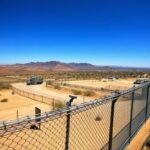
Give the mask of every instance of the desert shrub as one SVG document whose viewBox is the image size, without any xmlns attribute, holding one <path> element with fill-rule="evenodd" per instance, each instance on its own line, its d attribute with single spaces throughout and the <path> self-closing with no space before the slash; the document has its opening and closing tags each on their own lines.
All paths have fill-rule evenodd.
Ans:
<svg viewBox="0 0 150 150">
<path fill-rule="evenodd" d="M 0 101 L 1 102 L 8 102 L 8 99 L 5 98 Z"/>
<path fill-rule="evenodd" d="M 119 93 L 120 91 L 119 90 L 115 90 L 115 93 Z"/>
<path fill-rule="evenodd" d="M 81 95 L 82 93 L 82 91 L 80 90 L 73 89 L 71 90 L 74 95 Z"/>
<path fill-rule="evenodd" d="M 5 89 L 10 89 L 11 87 L 12 86 L 8 83 L 4 82 L 0 82 L 0 90 Z"/>
<path fill-rule="evenodd" d="M 146 141 L 145 146 L 149 148 L 150 148 L 150 137 L 148 137 L 148 139 Z"/>
<path fill-rule="evenodd" d="M 65 104 L 61 101 L 55 101 L 54 104 L 54 109 L 60 108 L 64 108 L 65 106 Z"/>
<path fill-rule="evenodd" d="M 60 90 L 61 88 L 61 86 L 57 84 L 54 86 L 55 89 Z"/>
<path fill-rule="evenodd" d="M 104 88 L 101 88 L 101 91 L 104 91 Z"/>
<path fill-rule="evenodd" d="M 101 121 L 102 119 L 98 114 L 95 119 L 97 121 Z"/>
<path fill-rule="evenodd" d="M 53 81 L 47 81 L 46 84 L 49 85 L 53 85 Z"/>
<path fill-rule="evenodd" d="M 65 83 L 63 83 L 63 86 L 67 86 L 67 84 Z"/>
<path fill-rule="evenodd" d="M 88 91 L 84 91 L 84 96 L 90 96 L 88 97 L 93 96 L 95 95 L 95 92 L 93 91 L 86 90 Z"/>
</svg>

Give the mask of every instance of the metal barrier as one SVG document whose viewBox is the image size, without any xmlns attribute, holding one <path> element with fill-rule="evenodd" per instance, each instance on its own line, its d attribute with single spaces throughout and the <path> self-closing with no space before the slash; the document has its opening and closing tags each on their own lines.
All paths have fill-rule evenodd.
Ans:
<svg viewBox="0 0 150 150">
<path fill-rule="evenodd" d="M 52 98 L 37 94 L 31 93 L 23 90 L 17 89 L 19 88 L 12 87 L 12 90 L 13 92 L 25 97 L 29 98 L 33 100 L 38 101 L 43 103 L 48 104 L 52 106 L 56 105 L 55 104 L 55 102 L 62 102 L 60 100 Z M 65 101 L 64 102 L 65 104 Z"/>
<path fill-rule="evenodd" d="M 39 118 L 40 122 L 35 122 L 38 118 L 34 116 L 30 116 L 14 121 L 3 122 L 0 126 L 0 149 L 3 150 L 35 150 L 77 150 L 120 150 L 125 148 L 130 142 L 134 136 L 140 128 L 150 116 L 150 90 L 149 92 L 150 83 L 147 83 L 140 86 L 129 89 L 120 93 L 116 93 L 111 96 L 83 103 L 79 105 L 67 106 L 66 108 L 44 113 Z M 38 127 L 40 123 L 40 129 Z"/>
</svg>

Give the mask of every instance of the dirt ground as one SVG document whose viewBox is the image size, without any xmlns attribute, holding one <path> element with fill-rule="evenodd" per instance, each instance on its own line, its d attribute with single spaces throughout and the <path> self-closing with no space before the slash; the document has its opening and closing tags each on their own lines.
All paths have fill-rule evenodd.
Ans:
<svg viewBox="0 0 150 150">
<path fill-rule="evenodd" d="M 70 149 L 83 150 L 93 150 L 102 149 L 102 148 L 108 141 L 109 133 L 110 113 L 111 103 L 108 103 L 103 105 L 88 109 L 88 107 L 87 106 L 86 110 L 80 111 L 80 113 L 76 111 L 77 112 L 72 113 L 71 117 L 70 136 L 70 143 L 69 145 Z M 52 119 L 41 124 L 41 129 L 39 130 L 33 130 L 24 128 L 24 129 L 18 132 L 8 133 L 7 132 L 3 134 L 2 135 L 0 139 L 0 149 L 3 150 L 11 149 L 18 150 L 30 150 L 28 149 L 37 150 L 49 150 L 58 149 L 60 150 L 65 149 L 65 145 L 66 123 L 66 114 L 59 117 L 56 117 Z M 114 135 L 120 131 L 125 123 L 128 122 L 129 110 L 128 106 L 128 102 L 124 101 L 120 101 L 120 103 L 117 108 L 116 113 L 114 131 Z M 96 122 L 95 118 L 100 115 L 101 120 Z M 120 117 L 121 115 L 121 117 L 124 117 L 123 123 L 122 121 L 120 125 L 120 122 L 121 118 Z M 124 112 L 119 116 L 117 112 L 121 112 L 124 110 Z M 127 109 L 123 109 L 126 106 Z"/>
<path fill-rule="evenodd" d="M 12 94 L 12 90 L 4 90 L 0 91 L 0 100 L 4 98 L 8 98 L 8 102 L 1 102 L 0 105 L 0 122 L 2 122 L 4 120 L 12 120 L 17 118 L 17 111 L 18 113 L 18 118 L 23 117 L 27 115 L 33 115 L 36 107 L 40 108 L 43 111 L 41 112 L 50 111 L 52 108 L 52 106 L 24 97 L 17 94 L 13 95 Z M 62 91 L 56 90 L 52 88 L 47 88 L 45 85 L 45 84 L 40 85 L 28 86 L 27 87 L 25 83 L 17 83 L 12 85 L 21 90 L 24 90 L 31 93 L 37 94 L 48 97 L 53 98 L 60 100 L 65 101 L 69 100 L 69 95 L 72 94 L 67 91 Z M 82 95 L 78 96 L 77 100 L 75 100 L 74 104 L 78 104 L 83 102 L 91 100 L 107 95 L 111 94 L 109 93 L 102 92 L 97 95 L 93 97 L 89 97 L 83 96 Z"/>
<path fill-rule="evenodd" d="M 92 108 L 88 107 L 83 111 L 72 113 L 71 117 L 70 140 L 70 149 L 91 150 L 102 149 L 103 146 L 108 142 L 109 130 L 110 113 L 111 103 L 108 103 L 103 105 Z M 34 149 L 38 150 L 59 149 L 65 149 L 66 119 L 66 113 L 65 115 L 53 118 L 52 119 L 41 124 L 41 130 L 32 130 L 28 128 L 21 127 L 21 131 L 17 131 L 10 133 L 5 132 L 1 135 L 0 142 L 0 150 L 12 149 L 17 150 L 23 149 L 22 150 L 30 149 L 34 150 Z M 25 112 L 32 114 L 34 113 L 34 107 L 40 107 L 44 111 L 51 109 L 51 106 L 20 96 L 16 94 L 12 95 L 10 90 L 5 91 L 0 91 L 0 99 L 4 98 L 8 98 L 10 100 L 6 103 L 3 103 L 4 106 L 0 105 L 0 117 L 2 116 L 7 119 L 11 118 L 11 119 L 16 118 L 16 113 L 17 109 L 23 112 L 22 116 L 26 114 Z M 129 120 L 130 101 L 120 100 L 116 105 L 115 114 L 114 125 L 115 123 L 114 130 L 114 136 L 120 131 Z M 61 100 L 67 100 L 69 93 L 64 92 L 63 94 L 61 91 L 46 88 L 44 84 L 42 85 L 30 86 L 26 86 L 25 83 L 19 83 L 12 86 L 16 86 L 15 87 L 26 91 L 44 95 L 45 96 L 53 97 L 57 98 Z M 70 81 L 73 82 L 78 82 L 87 84 L 94 87 L 96 86 L 99 87 L 103 83 L 97 83 L 97 81 L 87 81 Z M 133 82 L 131 81 L 116 81 L 112 83 L 116 85 L 122 83 L 123 86 L 132 86 Z M 87 100 L 87 101 L 93 99 L 88 97 L 87 99 L 79 95 L 77 102 L 75 103 L 80 103 Z M 96 122 L 95 117 L 99 116 L 101 120 Z M 105 82 L 103 84 L 105 85 L 107 86 Z M 140 104 L 137 105 L 140 106 Z"/>
<path fill-rule="evenodd" d="M 25 97 L 23 97 L 17 94 L 13 95 L 12 94 L 12 90 L 3 90 L 1 91 L 0 92 L 0 100 L 6 98 L 8 99 L 8 102 L 0 102 L 0 122 L 4 120 L 12 120 L 17 118 L 17 111 L 18 109 L 18 113 L 19 117 L 24 117 L 24 116 L 32 114 L 33 115 L 35 111 L 35 107 L 41 108 L 42 112 L 49 111 L 51 110 L 51 106 L 47 104 L 42 103 L 37 101 L 32 100 Z"/>
<path fill-rule="evenodd" d="M 131 79 L 123 80 L 119 79 L 121 80 L 111 81 L 109 81 L 105 82 L 97 80 L 87 80 L 71 81 L 67 81 L 65 82 L 73 85 L 75 85 L 88 86 L 96 88 L 107 88 L 116 89 L 116 88 L 120 89 L 124 89 L 129 88 L 133 86 L 133 81 L 134 83 L 135 79 Z"/>
<path fill-rule="evenodd" d="M 71 116 L 70 131 L 70 149 L 85 150 L 85 149 L 90 150 L 94 150 L 101 149 L 108 142 L 110 122 L 110 113 L 111 103 L 109 102 L 99 106 L 98 105 L 93 108 L 91 107 L 87 107 L 81 111 L 72 112 Z M 4 133 L 0 134 L 0 149 L 3 150 L 11 149 L 16 150 L 39 150 L 58 149 L 60 150 L 65 149 L 66 121 L 66 114 L 62 115 L 59 114 L 55 117 L 45 121 L 41 125 L 41 130 L 31 130 L 30 128 L 26 128 L 22 126 L 20 131 L 17 131 L 15 126 L 15 132 L 10 133 L 4 131 Z M 129 122 L 130 112 L 130 101 L 128 101 L 122 97 L 116 104 L 114 124 L 115 124 L 114 129 L 114 136 Z M 100 117 L 100 121 L 95 120 L 98 115 Z M 140 104 L 136 107 L 141 106 L 141 101 L 136 102 Z"/>
<path fill-rule="evenodd" d="M 46 87 L 45 83 L 44 83 L 40 85 L 34 85 L 28 86 L 24 83 L 15 83 L 17 84 L 13 84 L 13 87 L 17 88 L 21 90 L 35 94 L 36 94 L 47 97 L 52 98 L 54 98 L 56 100 L 67 101 L 69 100 L 69 95 L 74 95 L 69 91 L 61 90 L 57 90 L 52 88 Z M 94 99 L 99 98 L 103 96 L 110 95 L 110 93 L 106 92 L 99 92 L 99 93 L 92 97 L 85 96 L 79 95 L 77 95 L 77 98 L 74 102 L 74 104 L 79 104 L 85 102 L 85 101 L 89 101 Z"/>
</svg>

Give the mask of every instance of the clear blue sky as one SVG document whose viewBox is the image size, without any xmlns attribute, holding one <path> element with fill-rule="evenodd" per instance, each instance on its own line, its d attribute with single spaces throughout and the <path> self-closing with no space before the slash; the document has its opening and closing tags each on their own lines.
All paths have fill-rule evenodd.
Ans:
<svg viewBox="0 0 150 150">
<path fill-rule="evenodd" d="M 21 63 L 33 61 L 45 61 L 56 60 L 66 62 L 86 62 L 101 65 L 112 65 L 131 66 L 150 67 L 150 0 L 0 0 L 0 64 L 17 63 Z"/>
</svg>

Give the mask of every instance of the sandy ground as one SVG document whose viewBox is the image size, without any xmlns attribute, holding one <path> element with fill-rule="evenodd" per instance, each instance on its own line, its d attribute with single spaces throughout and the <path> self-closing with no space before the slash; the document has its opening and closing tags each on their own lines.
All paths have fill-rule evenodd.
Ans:
<svg viewBox="0 0 150 150">
<path fill-rule="evenodd" d="M 69 145 L 70 149 L 75 150 L 94 150 L 101 149 L 108 141 L 109 133 L 109 129 L 110 113 L 111 103 L 108 103 L 103 105 L 92 108 L 87 107 L 86 110 L 80 111 L 80 113 L 76 112 L 72 113 L 71 117 L 70 136 L 70 143 Z M 66 123 L 66 114 L 61 116 L 60 117 L 59 114 L 54 119 L 48 120 L 41 124 L 41 129 L 39 130 L 33 130 L 24 128 L 24 129 L 18 132 L 9 133 L 5 132 L 1 135 L 0 136 L 0 149 L 3 150 L 11 149 L 16 150 L 36 150 L 47 150 L 51 149 L 52 150 L 56 149 L 57 150 L 61 150 L 65 149 L 65 145 Z M 123 101 L 121 100 L 117 105 L 117 107 L 115 113 L 115 118 L 114 135 L 120 131 L 129 120 L 129 101 Z M 101 118 L 101 121 L 97 121 L 94 119 L 98 116 L 102 117 Z M 123 109 L 123 108 L 127 108 L 128 109 Z M 123 120 L 120 118 L 124 118 Z"/>
<path fill-rule="evenodd" d="M 18 111 L 19 117 L 23 117 L 27 115 L 34 114 L 35 108 L 36 107 L 40 108 L 43 111 L 41 112 L 49 111 L 51 110 L 51 106 L 47 104 L 42 103 L 37 101 L 32 100 L 25 97 L 23 97 L 19 95 L 15 94 L 16 95 L 12 95 L 12 90 L 2 90 L 4 91 L 0 91 L 0 100 L 4 98 L 7 98 L 8 100 L 9 101 L 4 103 L 0 102 L 0 121 L 7 120 L 12 120 L 17 118 L 17 109 Z"/>
<path fill-rule="evenodd" d="M 71 114 L 70 138 L 70 149 L 75 150 L 95 150 L 100 149 L 108 142 L 110 114 L 111 102 L 100 106 L 91 107 L 87 107 L 86 109 L 79 112 L 77 111 Z M 21 131 L 17 132 L 17 131 L 10 133 L 5 132 L 0 135 L 0 150 L 5 150 L 9 149 L 18 150 L 46 150 L 51 149 L 51 150 L 55 149 L 60 150 L 65 149 L 65 145 L 66 123 L 66 114 L 61 116 L 58 114 L 56 118 L 51 118 L 51 120 L 48 120 L 41 124 L 41 130 L 35 130 L 27 129 L 22 127 Z M 129 122 L 130 112 L 130 101 L 126 100 L 131 96 L 127 97 L 122 97 L 116 104 L 114 124 L 114 136 Z M 48 89 L 43 85 L 31 86 L 27 86 L 23 83 L 14 85 L 18 88 L 32 92 L 43 94 L 50 96 L 56 96 L 56 92 L 52 91 Z M 137 100 L 135 107 L 140 110 L 142 106 L 142 101 Z M 95 121 L 96 116 L 100 116 L 101 120 L 99 121 Z M 67 95 L 60 93 L 57 95 L 59 98 L 60 95 L 64 97 Z M 48 93 L 49 91 L 50 95 Z M 17 96 L 19 95 L 14 95 Z"/>
<path fill-rule="evenodd" d="M 45 84 L 46 83 L 44 83 L 40 85 L 34 85 L 28 86 L 24 83 L 17 83 L 12 85 L 14 86 L 12 87 L 18 88 L 18 89 L 26 91 L 31 93 L 36 94 L 47 97 L 52 98 L 54 98 L 56 100 L 60 100 L 64 102 L 64 101 L 68 101 L 69 100 L 69 96 L 70 94 L 73 95 L 73 94 L 70 93 L 72 92 L 67 91 L 69 92 L 64 91 L 66 92 L 60 90 L 56 90 L 51 88 L 47 88 Z M 105 95 L 108 95 L 108 93 L 104 93 L 102 92 L 96 97 L 88 97 L 86 96 L 78 95 L 77 98 L 74 103 L 75 104 L 83 103 L 83 102 L 95 99 L 101 97 Z"/>
<path fill-rule="evenodd" d="M 133 86 L 133 82 L 135 81 L 134 79 L 130 80 L 120 80 L 122 79 L 114 81 L 109 81 L 105 82 L 97 80 L 87 80 L 71 81 L 67 81 L 65 82 L 73 85 L 75 85 L 88 86 L 96 88 L 106 88 L 117 89 L 115 88 L 121 89 L 125 89 Z"/>
<path fill-rule="evenodd" d="M 79 150 L 77 149 L 84 150 L 97 150 L 98 146 L 100 149 L 104 145 L 105 145 L 108 139 L 109 124 L 110 104 L 108 104 L 100 107 L 96 107 L 93 109 L 88 109 L 88 111 L 85 111 L 78 113 L 77 112 L 71 116 L 70 140 L 70 149 Z M 41 130 L 37 130 L 26 129 L 22 130 L 19 132 L 15 132 L 11 134 L 5 135 L 5 133 L 1 136 L 0 141 L 0 149 L 3 150 L 11 149 L 11 148 L 15 150 L 32 150 L 47 150 L 51 149 L 52 150 L 56 149 L 57 150 L 61 150 L 65 149 L 65 144 L 66 122 L 66 115 L 64 115 L 48 121 L 41 124 Z M 95 121 L 95 119 L 98 114 L 102 116 L 103 116 L 101 121 L 99 122 Z M 109 114 L 106 114 L 106 110 L 107 112 Z M 102 134 L 102 139 L 101 137 Z"/>
</svg>

